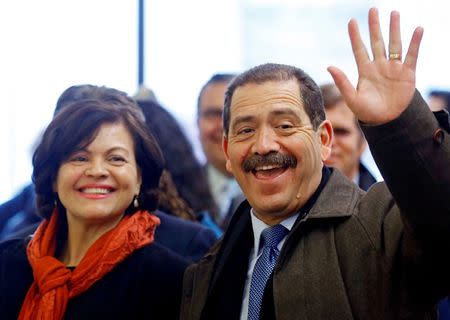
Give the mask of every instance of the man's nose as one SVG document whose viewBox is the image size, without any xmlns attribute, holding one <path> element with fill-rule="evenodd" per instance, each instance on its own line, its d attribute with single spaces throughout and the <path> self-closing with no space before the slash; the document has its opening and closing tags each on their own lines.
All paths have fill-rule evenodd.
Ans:
<svg viewBox="0 0 450 320">
<path fill-rule="evenodd" d="M 223 124 L 222 113 L 218 113 L 210 120 L 214 125 L 217 128 L 221 130 L 223 130 Z"/>
<path fill-rule="evenodd" d="M 217 118 L 219 119 L 215 119 L 214 124 L 214 128 L 218 131 L 223 132 L 223 123 L 222 118 Z"/>
<path fill-rule="evenodd" d="M 256 134 L 256 139 L 254 143 L 252 152 L 255 154 L 265 155 L 271 152 L 279 152 L 280 146 L 277 140 L 277 136 L 272 129 L 268 128 L 261 128 Z"/>
</svg>

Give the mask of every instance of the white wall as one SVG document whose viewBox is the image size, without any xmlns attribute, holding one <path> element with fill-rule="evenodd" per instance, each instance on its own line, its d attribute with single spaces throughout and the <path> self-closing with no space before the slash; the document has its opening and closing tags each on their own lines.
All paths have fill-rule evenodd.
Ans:
<svg viewBox="0 0 450 320">
<path fill-rule="evenodd" d="M 113 86 L 127 91 L 134 90 L 136 80 L 136 33 L 137 1 L 100 1 L 78 0 L 69 1 L 45 0 L 16 0 L 0 2 L 0 38 L 2 42 L 0 65 L 0 149 L 2 153 L 0 160 L 0 200 L 6 199 L 25 183 L 30 182 L 31 170 L 30 161 L 31 145 L 41 130 L 51 118 L 56 101 L 60 93 L 70 85 L 85 83 Z"/>
</svg>

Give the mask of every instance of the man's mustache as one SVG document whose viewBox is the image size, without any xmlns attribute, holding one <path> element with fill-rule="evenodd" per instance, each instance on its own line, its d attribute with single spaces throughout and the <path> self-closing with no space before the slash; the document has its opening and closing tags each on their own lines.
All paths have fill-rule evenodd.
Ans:
<svg viewBox="0 0 450 320">
<path fill-rule="evenodd" d="M 243 162 L 242 167 L 244 171 L 249 172 L 260 166 L 267 166 L 271 165 L 283 167 L 290 167 L 294 168 L 297 164 L 297 160 L 294 156 L 290 155 L 286 155 L 276 152 L 271 152 L 265 155 L 260 155 L 256 154 L 252 155 Z"/>
</svg>

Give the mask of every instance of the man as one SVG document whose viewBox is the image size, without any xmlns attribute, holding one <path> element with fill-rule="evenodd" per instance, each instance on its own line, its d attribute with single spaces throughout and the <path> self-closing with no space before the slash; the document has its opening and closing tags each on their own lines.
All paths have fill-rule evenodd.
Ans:
<svg viewBox="0 0 450 320">
<path fill-rule="evenodd" d="M 431 90 L 428 95 L 428 104 L 431 110 L 434 111 L 446 110 L 449 111 L 450 105 L 450 91 L 442 90 Z"/>
<path fill-rule="evenodd" d="M 450 137 L 441 129 L 415 87 L 415 70 L 423 29 L 416 28 L 403 63 L 398 12 L 391 13 L 388 56 L 381 34 L 377 9 L 369 10 L 370 39 L 374 60 L 370 59 L 363 43 L 355 20 L 349 21 L 349 34 L 359 74 L 356 90 L 342 71 L 333 66 L 328 69 L 347 103 L 359 120 L 378 165 L 384 175 L 386 183 L 375 184 L 366 194 L 336 169 L 329 169 L 322 164 L 331 152 L 332 126 L 325 116 L 319 87 L 300 69 L 284 65 L 268 64 L 253 68 L 240 75 L 228 86 L 224 107 L 224 149 L 227 159 L 227 168 L 233 172 L 247 199 L 235 213 L 220 243 L 197 264 L 187 269 L 185 274 L 181 319 L 426 319 L 432 316 L 436 302 L 450 291 L 449 261 L 444 253 L 450 252 L 450 170 L 442 171 L 450 165 Z"/>
<path fill-rule="evenodd" d="M 242 200 L 240 188 L 231 173 L 227 171 L 225 165 L 226 161 L 222 146 L 223 129 L 222 120 L 222 115 L 225 92 L 230 81 L 234 78 L 235 74 L 214 74 L 201 89 L 198 99 L 197 108 L 197 120 L 201 144 L 207 161 L 205 167 L 207 175 L 209 187 L 218 209 L 214 217 L 219 226 L 225 229 L 232 214 Z"/>
<path fill-rule="evenodd" d="M 321 92 L 323 97 L 326 117 L 331 122 L 333 129 L 333 133 L 332 148 L 330 157 L 324 161 L 325 165 L 337 168 L 352 181 L 359 185 L 360 188 L 367 191 L 370 186 L 376 182 L 376 180 L 366 167 L 360 161 L 362 155 L 366 147 L 366 141 L 355 116 L 351 110 L 346 104 L 343 98 L 335 84 L 330 83 L 320 86 Z"/>
</svg>

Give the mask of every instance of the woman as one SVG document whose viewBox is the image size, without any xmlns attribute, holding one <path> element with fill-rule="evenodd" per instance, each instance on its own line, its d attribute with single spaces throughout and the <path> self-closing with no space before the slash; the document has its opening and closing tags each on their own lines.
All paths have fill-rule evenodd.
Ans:
<svg viewBox="0 0 450 320">
<path fill-rule="evenodd" d="M 181 292 L 182 276 L 187 263 L 182 258 L 153 242 L 155 229 L 159 223 L 159 219 L 149 213 L 157 207 L 157 190 L 163 166 L 162 154 L 154 138 L 149 132 L 137 107 L 132 101 L 83 100 L 69 105 L 56 115 L 46 130 L 33 158 L 33 180 L 36 189 L 38 210 L 45 219 L 30 241 L 11 240 L 0 245 L 0 312 L 2 319 L 142 319 L 166 319 L 177 318 Z"/>
</svg>

